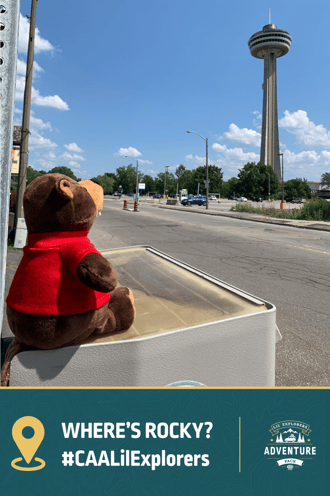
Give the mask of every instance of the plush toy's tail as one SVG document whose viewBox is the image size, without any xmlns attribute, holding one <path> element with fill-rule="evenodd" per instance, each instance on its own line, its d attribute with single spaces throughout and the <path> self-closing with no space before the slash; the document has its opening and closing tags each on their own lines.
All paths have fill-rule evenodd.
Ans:
<svg viewBox="0 0 330 496">
<path fill-rule="evenodd" d="M 2 368 L 1 375 L 1 387 L 5 387 L 8 386 L 10 371 L 10 364 L 13 357 L 21 351 L 22 351 L 22 343 L 15 338 L 14 338 L 7 350 L 4 364 Z"/>
</svg>

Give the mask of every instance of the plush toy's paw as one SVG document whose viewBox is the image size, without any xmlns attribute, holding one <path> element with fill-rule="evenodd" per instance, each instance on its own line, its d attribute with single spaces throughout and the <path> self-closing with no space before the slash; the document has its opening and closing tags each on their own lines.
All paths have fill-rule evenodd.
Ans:
<svg viewBox="0 0 330 496">
<path fill-rule="evenodd" d="M 129 329 L 133 323 L 134 319 L 136 313 L 134 305 L 134 298 L 132 293 L 127 287 L 121 287 L 116 289 L 111 293 L 111 297 L 108 306 L 112 312 L 115 318 L 116 324 L 114 331 L 121 331 Z"/>
</svg>

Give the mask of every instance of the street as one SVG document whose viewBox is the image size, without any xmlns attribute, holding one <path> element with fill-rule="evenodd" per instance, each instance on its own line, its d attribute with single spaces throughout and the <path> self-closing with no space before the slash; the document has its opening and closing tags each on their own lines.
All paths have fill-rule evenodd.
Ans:
<svg viewBox="0 0 330 496">
<path fill-rule="evenodd" d="M 97 233 L 99 250 L 136 245 L 150 245 L 228 283 L 274 304 L 277 309 L 277 324 L 284 338 L 276 346 L 276 386 L 292 387 L 297 386 L 330 386 L 329 342 L 330 290 L 330 233 L 269 224 L 175 210 L 160 209 L 150 204 L 140 203 L 139 212 L 123 211 L 123 200 L 105 200 L 102 215 L 96 219 L 90 237 L 93 242 L 93 233 Z"/>
</svg>

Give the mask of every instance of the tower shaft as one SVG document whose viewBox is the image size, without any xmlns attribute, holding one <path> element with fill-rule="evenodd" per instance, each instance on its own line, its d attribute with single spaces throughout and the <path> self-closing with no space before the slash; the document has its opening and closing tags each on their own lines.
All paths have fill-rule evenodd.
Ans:
<svg viewBox="0 0 330 496">
<path fill-rule="evenodd" d="M 276 63 L 276 57 L 274 53 L 269 50 L 264 56 L 264 72 L 263 95 L 262 131 L 262 135 L 260 157 L 261 162 L 272 167 L 279 180 L 281 180 L 281 175 L 279 142 L 278 123 L 277 100 L 277 86 Z"/>
<path fill-rule="evenodd" d="M 292 38 L 288 32 L 277 28 L 278 27 L 270 22 L 262 30 L 252 35 L 249 40 L 248 44 L 250 49 L 251 55 L 256 58 L 264 60 L 263 104 L 260 161 L 273 168 L 279 180 L 283 179 L 282 178 L 279 153 L 278 110 L 277 112 L 277 88 L 276 59 L 287 54 L 291 44 Z"/>
</svg>

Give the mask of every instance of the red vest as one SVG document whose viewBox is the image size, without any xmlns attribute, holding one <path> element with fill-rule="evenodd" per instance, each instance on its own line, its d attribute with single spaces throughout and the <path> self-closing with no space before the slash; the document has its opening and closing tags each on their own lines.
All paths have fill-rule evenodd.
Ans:
<svg viewBox="0 0 330 496">
<path fill-rule="evenodd" d="M 79 264 L 85 256 L 91 253 L 99 253 L 87 237 L 88 231 L 78 232 L 62 232 L 35 234 L 28 234 L 28 243 L 23 250 L 24 255 L 16 272 L 6 302 L 11 308 L 20 312 L 39 315 L 69 315 L 78 314 L 97 309 L 109 301 L 110 293 L 99 292 L 89 288 L 78 279 L 77 272 Z"/>
</svg>

